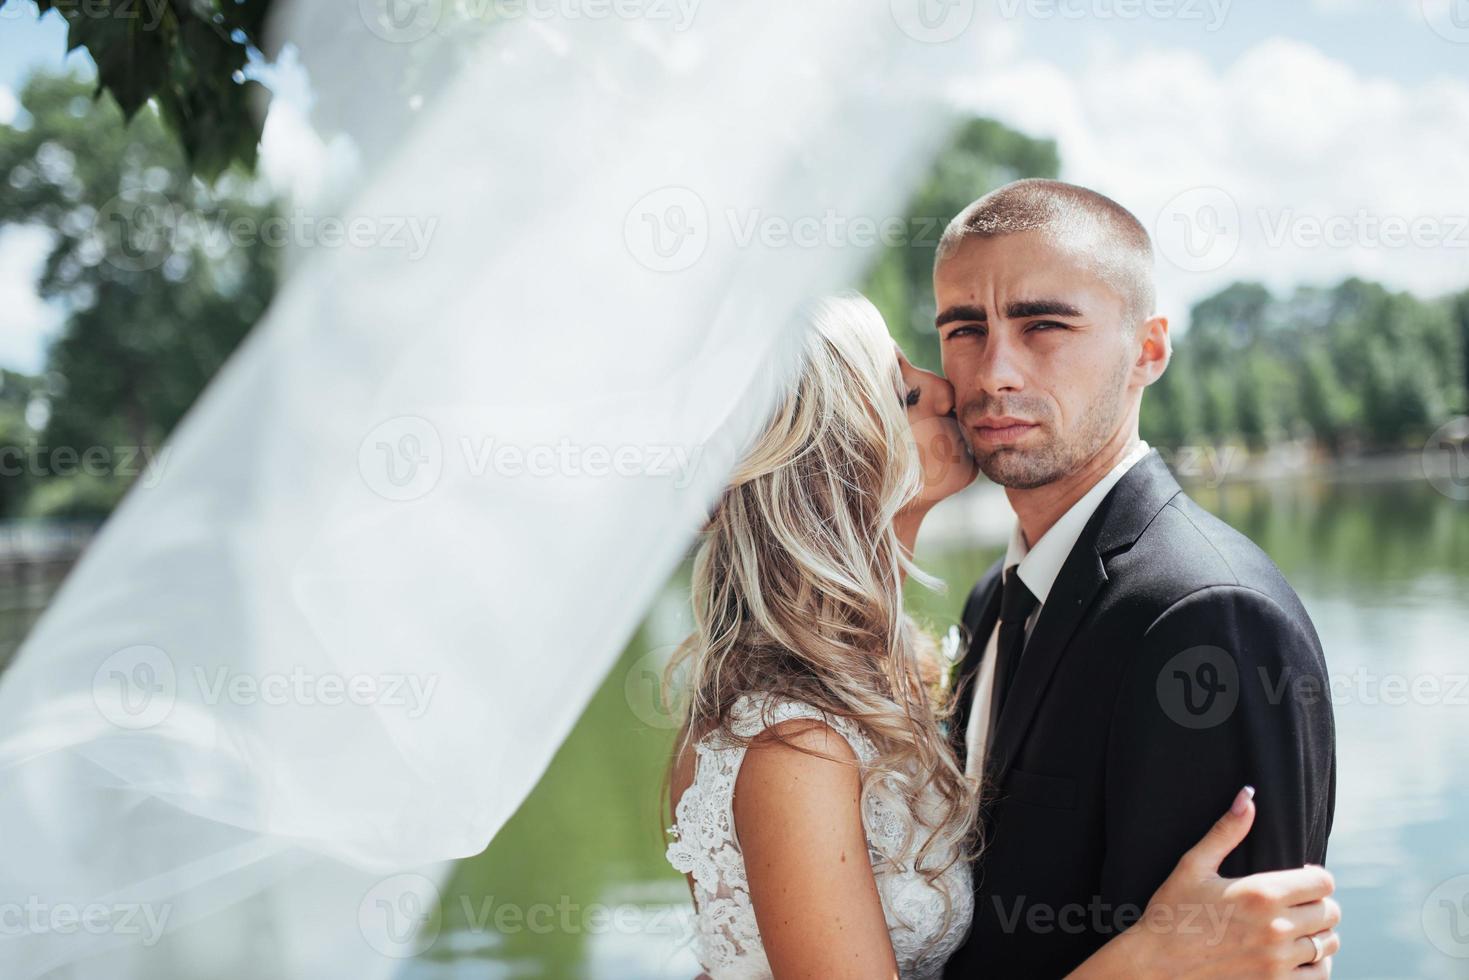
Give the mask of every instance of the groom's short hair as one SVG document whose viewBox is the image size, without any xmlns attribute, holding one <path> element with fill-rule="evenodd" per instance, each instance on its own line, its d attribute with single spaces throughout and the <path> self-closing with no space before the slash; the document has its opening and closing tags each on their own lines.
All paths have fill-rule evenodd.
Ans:
<svg viewBox="0 0 1469 980">
<path fill-rule="evenodd" d="M 1056 180 L 1024 179 L 1002 186 L 968 205 L 946 228 L 938 244 L 936 264 L 953 254 L 964 241 L 973 238 L 992 238 L 1040 229 L 1089 256 L 1101 276 L 1123 297 L 1125 317 L 1135 327 L 1153 315 L 1156 301 L 1153 245 L 1147 230 L 1131 212 L 1107 196 L 1086 188 Z"/>
</svg>

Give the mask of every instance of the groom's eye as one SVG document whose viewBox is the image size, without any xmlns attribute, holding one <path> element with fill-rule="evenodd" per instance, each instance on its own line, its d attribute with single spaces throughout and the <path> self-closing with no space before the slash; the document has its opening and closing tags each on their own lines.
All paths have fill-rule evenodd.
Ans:
<svg viewBox="0 0 1469 980">
<path fill-rule="evenodd" d="M 1069 325 L 1055 321 L 1038 321 L 1028 326 L 1028 331 L 1042 331 L 1056 329 L 1069 329 Z"/>
<path fill-rule="evenodd" d="M 979 335 L 980 328 L 973 325 L 966 325 L 955 328 L 948 333 L 945 338 L 947 340 L 955 339 L 962 336 Z"/>
</svg>

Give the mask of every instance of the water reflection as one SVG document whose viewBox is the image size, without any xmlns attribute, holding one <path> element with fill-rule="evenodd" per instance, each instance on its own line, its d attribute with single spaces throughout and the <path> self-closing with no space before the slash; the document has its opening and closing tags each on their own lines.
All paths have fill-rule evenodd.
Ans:
<svg viewBox="0 0 1469 980">
<path fill-rule="evenodd" d="M 1337 815 L 1329 856 L 1348 915 L 1336 977 L 1469 977 L 1469 877 L 1460 894 L 1456 876 L 1469 874 L 1469 660 L 1464 657 L 1469 620 L 1469 505 L 1448 500 L 1423 482 L 1340 484 L 1303 480 L 1196 490 L 1195 498 L 1263 545 L 1297 587 L 1322 636 L 1333 676 L 1340 763 Z M 639 678 L 687 628 L 681 575 L 629 647 L 533 794 L 484 855 L 463 862 L 444 891 L 443 934 L 431 950 L 405 966 L 401 976 L 421 980 L 466 977 L 627 978 L 692 977 L 697 971 L 685 948 L 689 893 L 663 860 L 661 779 L 672 734 L 667 707 L 647 698 Z M 999 545 L 961 547 L 921 556 L 922 564 L 954 585 L 946 595 L 910 588 L 910 608 L 941 630 L 955 620 L 969 584 L 1000 552 Z"/>
</svg>

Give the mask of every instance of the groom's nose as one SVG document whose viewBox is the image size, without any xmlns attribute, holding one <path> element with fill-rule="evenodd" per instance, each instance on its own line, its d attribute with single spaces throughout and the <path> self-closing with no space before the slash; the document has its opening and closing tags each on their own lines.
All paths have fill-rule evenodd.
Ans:
<svg viewBox="0 0 1469 980">
<path fill-rule="evenodd" d="M 981 390 L 992 393 L 1018 391 L 1024 387 L 1024 376 L 1021 364 L 1023 354 L 1019 340 L 1011 336 L 1009 331 L 1002 329 L 991 329 L 974 366 L 972 381 Z"/>
</svg>

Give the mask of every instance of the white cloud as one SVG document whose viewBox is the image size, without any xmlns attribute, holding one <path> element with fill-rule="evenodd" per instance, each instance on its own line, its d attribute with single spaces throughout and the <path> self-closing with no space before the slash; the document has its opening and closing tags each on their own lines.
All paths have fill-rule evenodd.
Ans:
<svg viewBox="0 0 1469 980">
<path fill-rule="evenodd" d="M 1363 75 L 1302 41 L 1269 38 L 1221 69 L 1186 49 L 1119 52 L 1100 47 L 1084 65 L 1069 71 L 1040 60 L 1018 62 L 982 77 L 970 94 L 970 104 L 1029 133 L 1057 138 L 1066 179 L 1094 187 L 1128 205 L 1158 238 L 1160 301 L 1181 321 L 1191 303 L 1235 280 L 1256 279 L 1282 291 L 1300 284 L 1332 284 L 1354 274 L 1430 296 L 1469 286 L 1469 205 L 1462 193 L 1462 176 L 1469 168 L 1469 84 L 1447 78 L 1411 85 Z M 1219 248 L 1185 250 L 1215 240 Z"/>
<path fill-rule="evenodd" d="M 354 186 L 359 162 L 348 140 L 342 136 L 323 138 L 312 123 L 310 115 L 313 98 L 309 80 L 294 50 L 287 46 L 276 63 L 258 68 L 255 74 L 272 89 L 272 102 L 262 130 L 260 156 L 262 173 L 271 185 L 288 196 L 297 206 L 330 207 L 343 189 Z"/>
<path fill-rule="evenodd" d="M 0 367 L 27 373 L 37 373 L 44 367 L 44 344 L 60 326 L 62 318 L 58 310 L 40 299 L 34 288 L 52 242 L 52 233 L 43 229 L 29 226 L 7 227 L 0 235 Z"/>
</svg>

